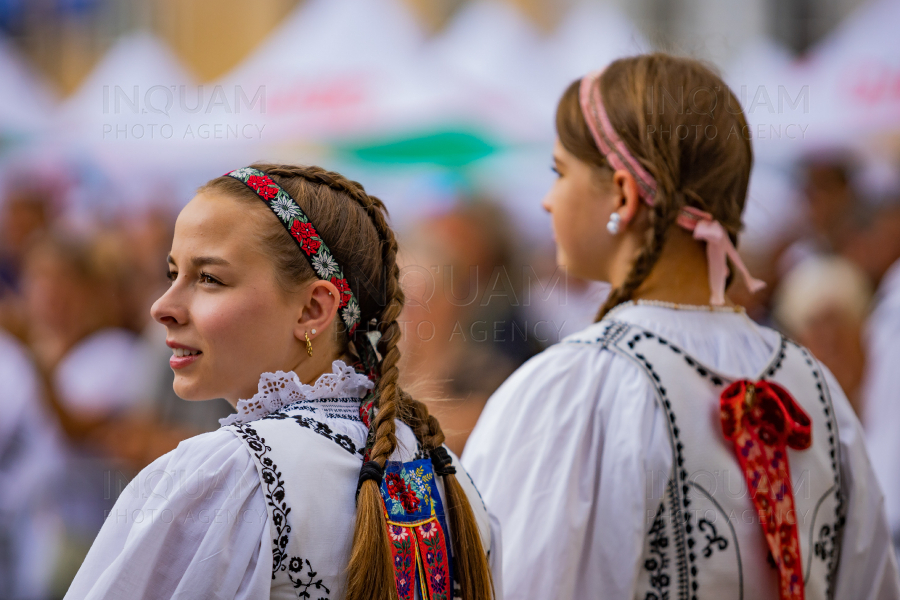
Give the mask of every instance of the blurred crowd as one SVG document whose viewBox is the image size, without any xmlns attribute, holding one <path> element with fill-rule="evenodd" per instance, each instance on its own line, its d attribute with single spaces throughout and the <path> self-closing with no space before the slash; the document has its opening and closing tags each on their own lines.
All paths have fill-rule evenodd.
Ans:
<svg viewBox="0 0 900 600">
<path fill-rule="evenodd" d="M 173 395 L 164 328 L 150 320 L 149 307 L 166 286 L 165 263 L 177 214 L 161 207 L 77 226 L 61 215 L 66 190 L 33 181 L 3 189 L 0 207 L 0 481 L 0 588 L 15 598 L 61 598 L 115 499 L 134 474 L 187 437 L 218 427 L 218 419 L 231 411 L 224 401 L 184 402 Z M 606 292 L 604 285 L 575 280 L 556 267 L 549 226 L 544 243 L 527 245 L 499 204 L 473 196 L 424 216 L 402 231 L 402 281 L 409 300 L 403 314 L 403 384 L 428 403 L 444 424 L 451 449 L 460 452 L 490 394 L 527 358 L 590 323 Z M 752 297 L 736 286 L 732 293 L 758 322 L 775 326 L 813 351 L 834 373 L 865 423 L 878 369 L 894 369 L 876 344 L 886 342 L 877 334 L 900 316 L 900 177 L 890 169 L 875 177 L 851 154 L 830 152 L 807 157 L 794 171 L 801 181 L 803 217 L 778 242 L 755 248 L 746 256 L 752 269 L 768 281 L 767 291 Z"/>
</svg>

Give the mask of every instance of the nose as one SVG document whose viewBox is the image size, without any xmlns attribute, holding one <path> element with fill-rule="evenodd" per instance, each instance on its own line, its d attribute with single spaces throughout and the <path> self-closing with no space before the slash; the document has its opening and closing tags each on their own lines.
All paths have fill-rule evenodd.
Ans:
<svg viewBox="0 0 900 600">
<path fill-rule="evenodd" d="M 187 320 L 187 310 L 179 296 L 176 284 L 172 284 L 163 295 L 154 302 L 151 308 L 151 315 L 154 320 L 166 326 L 171 326 L 180 324 L 184 324 Z"/>
<path fill-rule="evenodd" d="M 542 200 L 541 205 L 544 210 L 549 213 L 552 213 L 552 209 L 551 194 L 547 193 Z"/>
</svg>

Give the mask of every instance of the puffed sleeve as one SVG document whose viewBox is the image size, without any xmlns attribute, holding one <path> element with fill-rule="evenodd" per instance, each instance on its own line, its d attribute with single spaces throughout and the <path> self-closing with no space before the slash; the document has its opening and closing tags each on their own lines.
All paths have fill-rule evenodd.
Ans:
<svg viewBox="0 0 900 600">
<path fill-rule="evenodd" d="M 831 394 L 838 426 L 841 456 L 841 474 L 844 482 L 846 509 L 846 519 L 840 552 L 840 564 L 837 576 L 836 598 L 844 598 L 858 600 L 894 600 L 900 597 L 900 579 L 884 506 L 884 496 L 874 473 L 866 450 L 862 428 L 844 394 L 832 374 L 823 367 Z"/>
<path fill-rule="evenodd" d="M 549 598 L 629 598 L 634 596 L 647 519 L 645 486 L 648 473 L 668 473 L 672 458 L 666 442 L 664 417 L 656 407 L 653 389 L 636 367 L 624 359 L 593 346 L 560 343 L 525 364 L 493 394 L 466 446 L 463 460 L 492 513 L 499 517 L 503 538 L 503 585 L 506 599 Z"/>
<path fill-rule="evenodd" d="M 134 600 L 169 599 L 264 599 L 270 596 L 272 557 L 266 506 L 253 460 L 241 441 L 228 430 L 222 429 L 185 440 L 174 450 L 145 468 L 121 493 L 69 589 L 65 600 L 129 599 Z"/>
</svg>

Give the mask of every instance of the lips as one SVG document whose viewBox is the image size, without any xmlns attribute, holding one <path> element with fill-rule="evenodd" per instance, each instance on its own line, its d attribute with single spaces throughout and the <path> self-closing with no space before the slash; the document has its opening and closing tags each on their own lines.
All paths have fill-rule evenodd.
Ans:
<svg viewBox="0 0 900 600">
<path fill-rule="evenodd" d="M 173 355 L 169 361 L 170 367 L 175 370 L 184 368 L 195 362 L 199 359 L 201 355 L 193 355 L 189 356 L 179 357 Z"/>
<path fill-rule="evenodd" d="M 167 340 L 167 346 L 173 349 L 173 354 L 170 358 L 169 363 L 171 368 L 175 370 L 182 369 L 192 364 L 201 358 L 204 353 L 198 349 L 175 342 L 171 340 Z"/>
</svg>

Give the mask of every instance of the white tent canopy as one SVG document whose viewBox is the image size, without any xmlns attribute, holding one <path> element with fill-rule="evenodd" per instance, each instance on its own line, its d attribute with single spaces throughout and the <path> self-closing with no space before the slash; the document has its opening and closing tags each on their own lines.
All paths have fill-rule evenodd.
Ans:
<svg viewBox="0 0 900 600">
<path fill-rule="evenodd" d="M 188 113 L 181 108 L 183 104 L 190 104 L 196 91 L 193 80 L 178 60 L 161 40 L 147 32 L 138 32 L 120 38 L 95 67 L 78 89 L 60 105 L 58 121 L 73 138 L 93 141 L 138 141 L 151 139 L 150 126 L 174 125 Z M 182 95 L 186 98 L 184 103 L 179 100 Z M 189 86 L 182 93 L 182 86 Z"/>
<path fill-rule="evenodd" d="M 461 79 L 469 90 L 475 103 L 472 108 L 485 122 L 492 123 L 514 138 L 546 138 L 552 120 L 543 100 L 551 66 L 544 49 L 543 39 L 531 23 L 508 3 L 497 0 L 480 0 L 466 5 L 438 37 L 432 40 L 425 59 L 433 63 L 434 68 Z"/>
<path fill-rule="evenodd" d="M 871 0 L 847 19 L 827 38 L 814 48 L 801 66 L 802 76 L 809 87 L 811 124 L 810 129 L 811 140 L 815 146 L 830 146 L 849 143 L 886 130 L 900 131 L 900 38 L 897 34 L 897 27 L 900 22 L 900 3 L 895 0 Z"/>
<path fill-rule="evenodd" d="M 0 79 L 3 83 L 0 87 L 0 135 L 16 137 L 30 137 L 38 134 L 47 127 L 48 119 L 56 102 L 56 98 L 44 82 L 37 76 L 33 68 L 28 68 L 9 41 L 0 36 Z"/>
<path fill-rule="evenodd" d="M 651 50 L 651 45 L 631 21 L 617 8 L 609 4 L 582 2 L 574 6 L 566 15 L 546 45 L 545 51 L 551 59 L 552 68 L 545 90 L 550 96 L 552 110 L 565 88 L 573 81 L 590 72 L 603 68 L 615 59 Z"/>
<path fill-rule="evenodd" d="M 260 47 L 219 82 L 226 89 L 243 88 L 248 96 L 264 87 L 265 114 L 260 116 L 270 129 L 264 136 L 269 142 L 295 144 L 305 142 L 323 142 L 391 133 L 401 135 L 459 115 L 463 91 L 452 77 L 446 77 L 421 59 L 425 34 L 400 0 L 310 0 L 298 8 Z"/>
<path fill-rule="evenodd" d="M 200 183 L 210 164 L 221 164 L 216 158 L 234 149 L 213 136 L 198 139 L 197 126 L 204 123 L 211 132 L 218 113 L 223 110 L 207 90 L 197 85 L 166 44 L 148 32 L 137 32 L 120 38 L 95 67 L 75 93 L 62 103 L 56 115 L 54 149 L 79 172 L 95 171 L 104 175 L 108 181 L 83 180 L 74 208 L 89 211 L 104 203 L 122 209 L 159 200 L 159 196 L 189 196 L 190 190 Z M 205 141 L 204 152 L 198 152 L 197 146 Z"/>
<path fill-rule="evenodd" d="M 757 161 L 779 162 L 797 157 L 803 150 L 806 138 L 810 133 L 809 92 L 787 49 L 771 39 L 759 38 L 745 45 L 725 68 L 723 77 L 736 96 L 744 112 Z"/>
</svg>

